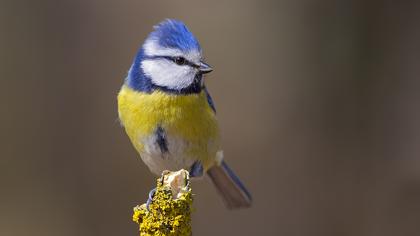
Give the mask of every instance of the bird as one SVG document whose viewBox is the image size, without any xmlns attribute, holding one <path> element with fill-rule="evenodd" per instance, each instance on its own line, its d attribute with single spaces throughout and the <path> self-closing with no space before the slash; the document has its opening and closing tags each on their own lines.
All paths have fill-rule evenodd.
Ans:
<svg viewBox="0 0 420 236">
<path fill-rule="evenodd" d="M 252 198 L 250 193 L 241 181 L 225 161 L 221 147 L 220 134 L 214 103 L 206 87 L 204 75 L 210 73 L 213 69 L 210 65 L 204 62 L 201 46 L 196 38 L 182 21 L 173 19 L 166 19 L 153 27 L 153 31 L 149 34 L 137 52 L 117 97 L 119 119 L 133 145 L 146 165 L 153 174 L 160 175 L 164 170 L 175 171 L 182 169 L 188 170 L 192 179 L 200 179 L 204 176 L 209 176 L 228 209 L 246 208 L 251 206 Z"/>
</svg>

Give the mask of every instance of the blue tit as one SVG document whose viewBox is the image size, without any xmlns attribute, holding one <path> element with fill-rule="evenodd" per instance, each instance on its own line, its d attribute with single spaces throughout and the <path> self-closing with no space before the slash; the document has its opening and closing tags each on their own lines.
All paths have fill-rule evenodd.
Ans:
<svg viewBox="0 0 420 236">
<path fill-rule="evenodd" d="M 168 19 L 154 27 L 154 31 L 150 33 L 137 53 L 123 85 L 118 95 L 118 109 L 120 121 L 132 143 L 142 159 L 152 173 L 159 175 L 165 170 L 175 171 L 181 169 L 189 170 L 191 177 L 209 176 L 229 209 L 249 207 L 252 201 L 250 193 L 224 161 L 223 154 L 220 144 L 219 131 L 215 108 L 211 97 L 206 88 L 203 77 L 207 73 L 211 72 L 212 68 L 204 62 L 201 48 L 199 42 L 182 21 Z"/>
</svg>

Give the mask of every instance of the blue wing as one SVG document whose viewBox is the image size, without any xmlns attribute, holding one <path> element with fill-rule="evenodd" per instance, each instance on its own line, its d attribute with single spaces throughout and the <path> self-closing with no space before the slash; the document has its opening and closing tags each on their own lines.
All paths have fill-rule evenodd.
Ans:
<svg viewBox="0 0 420 236">
<path fill-rule="evenodd" d="M 206 94 L 208 103 L 209 105 L 216 114 L 216 112 L 215 106 L 213 100 L 210 95 L 206 87 L 205 86 L 204 90 Z"/>
</svg>

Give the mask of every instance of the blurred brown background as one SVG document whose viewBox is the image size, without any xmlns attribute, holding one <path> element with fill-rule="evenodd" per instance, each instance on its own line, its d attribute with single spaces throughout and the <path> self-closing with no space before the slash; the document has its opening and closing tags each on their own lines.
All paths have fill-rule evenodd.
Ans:
<svg viewBox="0 0 420 236">
<path fill-rule="evenodd" d="M 250 210 L 227 211 L 209 182 L 194 183 L 196 209 L 193 221 L 193 235 L 355 235 L 415 235 L 420 230 L 420 78 L 420 6 L 414 1 L 243 1 L 179 1 L 46 0 L 40 1 L 0 0 L 0 98 L 2 111 L 0 117 L 0 236 L 31 235 L 137 235 L 137 226 L 131 221 L 132 207 L 145 200 L 155 178 L 140 160 L 117 120 L 116 96 L 137 49 L 155 24 L 166 18 L 176 18 L 184 21 L 199 39 L 208 62 L 216 69 L 206 80 L 218 110 L 226 159 L 253 192 L 255 204 Z"/>
</svg>

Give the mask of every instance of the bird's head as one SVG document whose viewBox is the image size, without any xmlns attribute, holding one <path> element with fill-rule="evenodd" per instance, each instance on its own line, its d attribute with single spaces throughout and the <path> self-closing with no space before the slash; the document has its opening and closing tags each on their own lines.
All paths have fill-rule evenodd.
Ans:
<svg viewBox="0 0 420 236">
<path fill-rule="evenodd" d="M 168 19 L 155 26 L 153 31 L 147 38 L 137 54 L 133 64 L 130 69 L 126 82 L 131 87 L 136 90 L 146 92 L 150 92 L 154 90 L 161 90 L 176 93 L 199 93 L 203 87 L 203 74 L 211 72 L 212 68 L 203 61 L 202 52 L 199 43 L 195 37 L 181 21 Z"/>
</svg>

